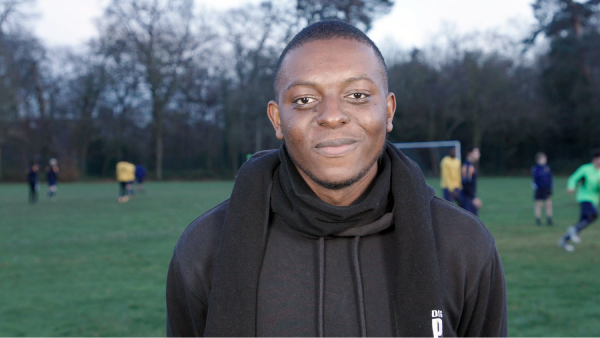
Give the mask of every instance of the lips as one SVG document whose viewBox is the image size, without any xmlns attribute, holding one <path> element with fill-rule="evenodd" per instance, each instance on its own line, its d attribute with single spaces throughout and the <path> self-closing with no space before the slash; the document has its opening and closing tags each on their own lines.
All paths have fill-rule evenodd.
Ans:
<svg viewBox="0 0 600 338">
<path fill-rule="evenodd" d="M 358 140 L 350 138 L 339 138 L 335 139 L 326 140 L 317 144 L 314 148 L 320 153 L 327 156 L 342 156 L 350 152 L 355 149 L 358 144 Z"/>
</svg>

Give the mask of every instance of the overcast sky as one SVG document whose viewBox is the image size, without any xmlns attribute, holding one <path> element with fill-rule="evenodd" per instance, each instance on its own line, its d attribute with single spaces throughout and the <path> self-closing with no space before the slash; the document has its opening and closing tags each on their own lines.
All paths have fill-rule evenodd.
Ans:
<svg viewBox="0 0 600 338">
<path fill-rule="evenodd" d="M 451 27 L 458 33 L 464 33 L 476 30 L 488 30 L 492 29 L 514 35 L 522 36 L 534 22 L 530 5 L 534 0 L 396 0 L 396 4 L 390 14 L 376 21 L 373 28 L 368 34 L 380 46 L 391 39 L 404 48 L 423 47 L 433 35 Z M 96 35 L 94 19 L 101 16 L 103 8 L 109 1 L 105 0 L 37 0 L 34 10 L 38 17 L 32 20 L 35 34 L 49 46 L 75 46 Z M 196 0 L 196 6 L 218 10 L 222 10 L 250 2 L 257 3 L 261 0 Z"/>
</svg>

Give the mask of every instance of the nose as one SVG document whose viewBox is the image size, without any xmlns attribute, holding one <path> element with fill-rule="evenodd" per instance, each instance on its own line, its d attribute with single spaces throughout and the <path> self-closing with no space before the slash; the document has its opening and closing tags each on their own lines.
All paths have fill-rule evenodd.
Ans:
<svg viewBox="0 0 600 338">
<path fill-rule="evenodd" d="M 331 97 L 325 97 L 321 104 L 317 107 L 320 111 L 317 117 L 316 121 L 319 126 L 323 126 L 329 128 L 334 129 L 338 128 L 343 125 L 349 123 L 350 120 L 348 115 L 342 110 L 342 102 L 338 99 Z"/>
</svg>

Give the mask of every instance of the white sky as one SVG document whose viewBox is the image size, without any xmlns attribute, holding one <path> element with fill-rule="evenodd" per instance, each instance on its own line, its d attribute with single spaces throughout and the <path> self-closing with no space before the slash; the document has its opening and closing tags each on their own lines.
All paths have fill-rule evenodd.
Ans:
<svg viewBox="0 0 600 338">
<path fill-rule="evenodd" d="M 495 30 L 506 33 L 523 35 L 533 23 L 531 4 L 534 0 L 397 0 L 391 13 L 375 22 L 373 29 L 368 34 L 382 48 L 390 39 L 404 48 L 423 47 L 436 34 L 451 27 L 458 33 L 464 33 L 476 30 Z M 97 35 L 93 20 L 101 16 L 103 8 L 110 0 L 38 0 L 33 10 L 38 16 L 32 20 L 35 34 L 49 46 L 75 46 Z M 196 6 L 221 10 L 237 6 L 249 2 L 257 3 L 261 0 L 196 0 Z"/>
</svg>

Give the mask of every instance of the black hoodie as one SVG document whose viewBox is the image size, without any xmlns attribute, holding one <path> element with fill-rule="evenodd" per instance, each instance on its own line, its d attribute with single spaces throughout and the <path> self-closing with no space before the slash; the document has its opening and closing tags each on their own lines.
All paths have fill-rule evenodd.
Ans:
<svg viewBox="0 0 600 338">
<path fill-rule="evenodd" d="M 395 244 L 393 215 L 389 212 L 371 223 L 334 235 L 320 237 L 304 233 L 286 224 L 285 218 L 272 207 L 268 223 L 267 241 L 258 283 L 256 311 L 256 336 L 315 336 L 321 333 L 326 336 L 395 336 L 397 331 L 394 327 L 394 290 Z M 507 336 L 505 287 L 502 266 L 492 237 L 475 216 L 435 196 L 435 191 L 428 187 L 431 215 L 441 282 L 442 311 L 431 314 L 431 326 L 442 320 L 444 336 Z M 167 332 L 169 336 L 200 336 L 204 334 L 215 268 L 229 199 L 195 220 L 185 231 L 177 244 L 169 270 L 167 284 Z"/>
</svg>

